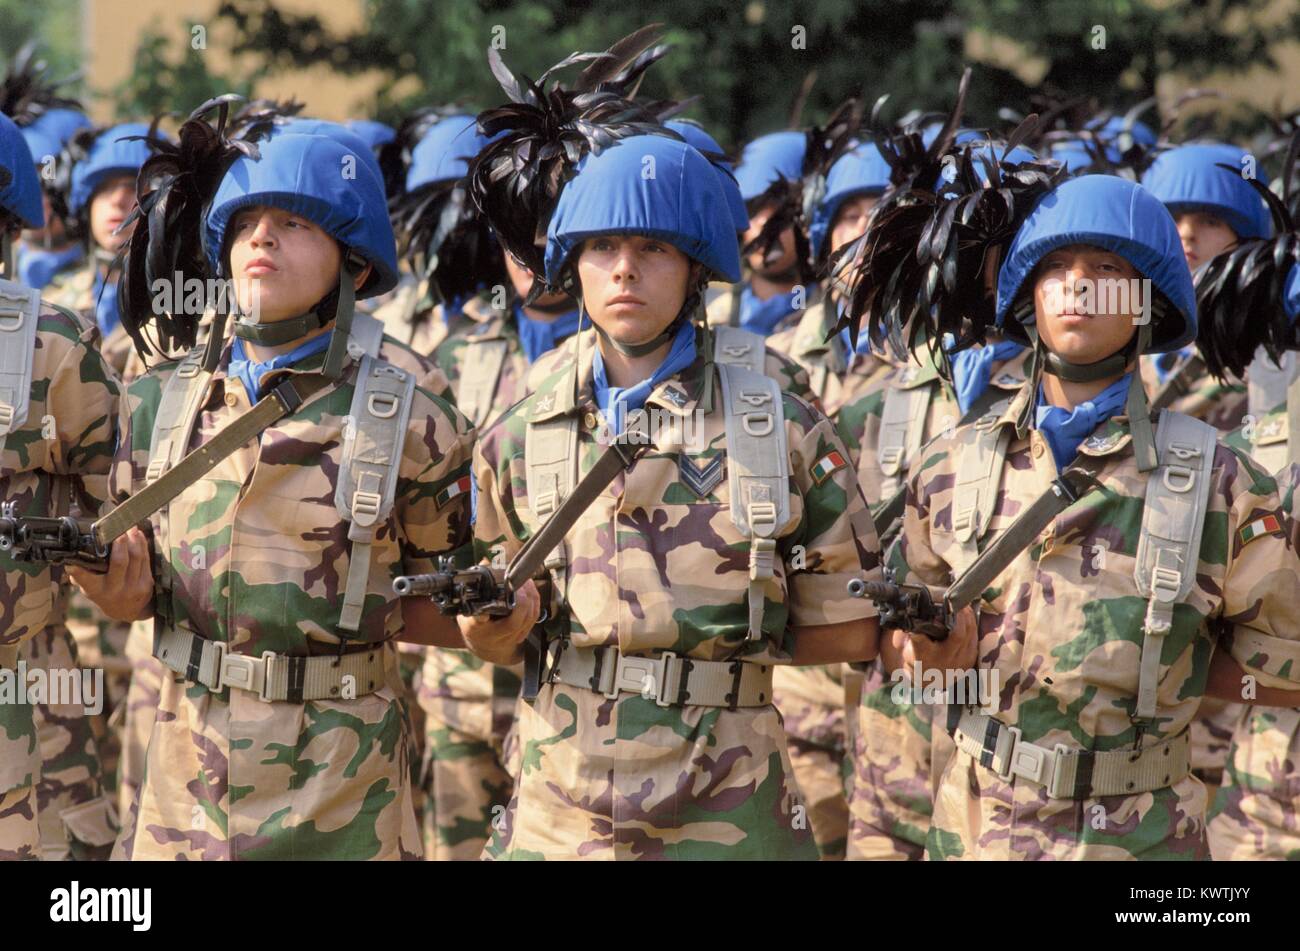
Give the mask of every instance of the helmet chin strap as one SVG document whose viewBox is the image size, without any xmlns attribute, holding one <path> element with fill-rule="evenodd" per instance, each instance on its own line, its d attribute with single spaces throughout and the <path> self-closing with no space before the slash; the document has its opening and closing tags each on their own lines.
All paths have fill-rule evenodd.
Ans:
<svg viewBox="0 0 1300 951">
<path fill-rule="evenodd" d="M 1049 373 L 1064 381 L 1077 383 L 1092 382 L 1124 374 L 1129 362 L 1149 350 L 1152 333 L 1150 322 L 1140 326 L 1134 340 L 1116 353 L 1093 363 L 1081 364 L 1070 362 L 1058 354 L 1047 350 L 1031 321 L 1023 324 L 1033 349 L 1030 376 L 1036 394 L 1043 373 Z M 1138 470 L 1145 473 L 1156 468 L 1157 462 L 1150 409 L 1139 368 L 1135 366 L 1130 378 L 1125 410 L 1128 419 Z M 1027 400 L 1024 413 L 1017 422 L 1017 428 L 1023 434 L 1029 427 L 1036 400 Z"/>
<path fill-rule="evenodd" d="M 332 318 L 320 313 L 321 303 L 298 317 L 267 323 L 249 320 L 236 309 L 237 316 L 233 330 L 235 336 L 262 346 L 277 346 L 300 339 L 333 321 L 334 325 L 322 372 L 330 379 L 340 379 L 355 310 L 355 276 L 366 265 L 350 252 L 340 265 L 336 310 Z M 223 334 L 225 313 L 220 311 L 214 324 L 205 366 L 212 358 L 212 346 Z M 219 353 L 220 342 L 216 344 Z"/>
<path fill-rule="evenodd" d="M 17 278 L 15 269 L 13 233 L 5 227 L 0 233 L 0 278 L 13 281 Z"/>
</svg>

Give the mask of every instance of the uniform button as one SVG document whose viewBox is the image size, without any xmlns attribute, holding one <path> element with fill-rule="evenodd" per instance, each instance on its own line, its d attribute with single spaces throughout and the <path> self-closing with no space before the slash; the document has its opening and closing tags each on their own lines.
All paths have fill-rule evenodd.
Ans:
<svg viewBox="0 0 1300 951">
<path fill-rule="evenodd" d="M 584 426 L 589 430 L 594 430 L 597 426 L 597 419 L 594 413 L 590 412 L 587 412 L 584 417 Z"/>
<path fill-rule="evenodd" d="M 1044 450 L 1043 444 L 1039 442 L 1035 442 L 1032 449 L 1033 456 L 1036 458 L 1041 458 L 1043 454 Z"/>
<path fill-rule="evenodd" d="M 237 405 L 238 399 L 236 395 L 232 391 L 225 394 L 225 402 L 228 406 L 233 407 Z"/>
</svg>

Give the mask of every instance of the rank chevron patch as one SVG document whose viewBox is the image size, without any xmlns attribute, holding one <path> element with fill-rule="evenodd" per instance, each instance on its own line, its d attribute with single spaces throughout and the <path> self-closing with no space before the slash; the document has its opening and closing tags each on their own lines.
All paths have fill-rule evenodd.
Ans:
<svg viewBox="0 0 1300 951">
<path fill-rule="evenodd" d="M 702 466 L 697 466 L 687 453 L 683 452 L 679 454 L 679 468 L 682 480 L 696 495 L 704 500 L 722 480 L 723 476 L 725 453 L 719 453 Z"/>
</svg>

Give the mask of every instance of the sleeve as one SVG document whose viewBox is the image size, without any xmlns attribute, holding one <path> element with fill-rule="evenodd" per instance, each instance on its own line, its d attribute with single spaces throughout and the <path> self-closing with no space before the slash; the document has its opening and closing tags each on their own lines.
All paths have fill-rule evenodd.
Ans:
<svg viewBox="0 0 1300 951">
<path fill-rule="evenodd" d="M 1300 686 L 1300 567 L 1300 526 L 1295 518 L 1294 495 L 1300 468 L 1293 466 L 1276 481 L 1257 471 L 1254 465 L 1233 451 L 1237 471 L 1226 471 L 1224 479 L 1242 489 L 1232 500 L 1228 515 L 1227 564 L 1224 587 L 1222 620 L 1228 625 L 1226 639 L 1230 655 L 1263 686 L 1293 690 Z"/>
<path fill-rule="evenodd" d="M 528 535 L 515 509 L 515 497 L 526 494 L 526 486 L 513 476 L 511 442 L 507 431 L 516 414 L 507 414 L 488 430 L 475 448 L 473 462 L 474 479 L 477 489 L 474 529 L 474 561 L 495 563 L 505 567 L 522 546 Z"/>
<path fill-rule="evenodd" d="M 781 551 L 789 584 L 790 623 L 797 626 L 820 626 L 874 617 L 878 614 L 870 600 L 849 597 L 847 583 L 854 579 L 878 580 L 881 576 L 879 543 L 846 448 L 827 417 L 806 404 L 787 397 L 787 429 L 790 445 L 792 488 L 803 498 L 804 514 L 799 530 L 781 540 Z M 795 419 L 789 418 L 792 405 Z"/>
<path fill-rule="evenodd" d="M 84 337 L 69 349 L 50 378 L 46 402 L 49 418 L 38 422 L 42 427 L 51 426 L 60 450 L 52 456 L 53 469 L 60 474 L 78 477 L 83 502 L 92 511 L 97 510 L 107 498 L 109 473 L 114 459 L 122 388 L 116 377 L 95 347 L 87 342 Z"/>
<path fill-rule="evenodd" d="M 472 538 L 470 516 L 470 465 L 474 436 L 473 425 L 451 405 L 418 388 L 397 485 L 395 509 L 401 538 L 402 563 L 401 573 L 416 574 L 434 571 L 439 555 L 451 555 L 461 564 L 467 559 Z"/>
<path fill-rule="evenodd" d="M 765 374 L 779 382 L 783 392 L 796 396 L 807 403 L 815 405 L 816 401 L 811 386 L 809 374 L 806 369 L 794 360 L 768 346 L 767 351 L 765 369 Z"/>
<path fill-rule="evenodd" d="M 946 449 L 939 450 L 934 443 L 930 452 L 914 462 L 907 481 L 902 529 L 887 553 L 886 566 L 893 574 L 893 580 L 898 583 L 921 583 L 936 587 L 947 587 L 952 581 L 951 567 L 936 554 L 931 545 L 931 483 L 936 482 L 936 462 L 942 460 L 954 447 L 949 443 L 945 443 Z"/>
</svg>

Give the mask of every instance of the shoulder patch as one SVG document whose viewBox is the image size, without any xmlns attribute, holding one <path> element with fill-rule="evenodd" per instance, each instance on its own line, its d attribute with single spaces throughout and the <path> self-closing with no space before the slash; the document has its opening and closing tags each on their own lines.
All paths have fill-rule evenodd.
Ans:
<svg viewBox="0 0 1300 951">
<path fill-rule="evenodd" d="M 1279 518 L 1275 515 L 1271 514 L 1256 519 L 1240 528 L 1238 534 L 1240 542 L 1242 546 L 1263 536 L 1280 534 L 1282 529 Z"/>
<path fill-rule="evenodd" d="M 471 476 L 466 475 L 447 485 L 436 495 L 435 502 L 438 509 L 442 508 L 450 501 L 460 495 L 470 491 Z"/>
<path fill-rule="evenodd" d="M 820 486 L 836 471 L 847 467 L 847 463 L 843 456 L 836 450 L 832 450 L 815 462 L 810 469 L 810 473 L 816 485 Z"/>
</svg>

